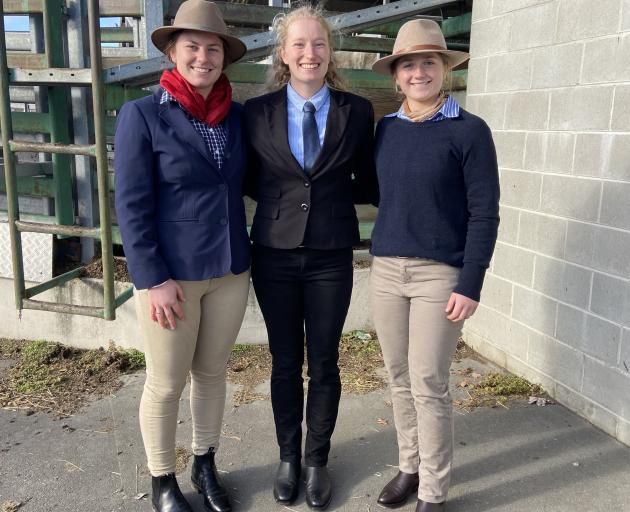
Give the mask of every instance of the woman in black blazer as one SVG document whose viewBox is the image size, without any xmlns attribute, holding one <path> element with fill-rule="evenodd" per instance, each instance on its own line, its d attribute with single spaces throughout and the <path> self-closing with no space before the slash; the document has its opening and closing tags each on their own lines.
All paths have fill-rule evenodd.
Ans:
<svg viewBox="0 0 630 512">
<path fill-rule="evenodd" d="M 376 182 L 372 156 L 373 128 L 373 109 L 369 101 L 344 91 L 336 69 L 331 44 L 331 30 L 321 12 L 311 7 L 302 7 L 277 20 L 275 24 L 277 42 L 273 52 L 273 87 L 276 91 L 245 103 L 245 125 L 248 136 L 250 155 L 246 179 L 247 193 L 258 202 L 251 232 L 253 244 L 252 278 L 258 301 L 266 323 L 272 360 L 271 396 L 281 460 L 274 485 L 274 497 L 281 504 L 290 504 L 297 496 L 301 469 L 302 423 L 304 399 L 302 372 L 305 338 L 309 381 L 306 409 L 307 430 L 304 457 L 304 476 L 308 506 L 325 509 L 331 498 L 331 484 L 326 467 L 341 391 L 338 363 L 338 344 L 349 305 L 353 283 L 352 246 L 360 240 L 354 203 L 375 201 Z"/>
</svg>

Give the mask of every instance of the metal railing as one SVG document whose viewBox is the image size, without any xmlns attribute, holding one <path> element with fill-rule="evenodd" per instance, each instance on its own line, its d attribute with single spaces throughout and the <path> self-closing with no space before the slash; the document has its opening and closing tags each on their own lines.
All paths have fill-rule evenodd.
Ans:
<svg viewBox="0 0 630 512">
<path fill-rule="evenodd" d="M 88 17 L 91 72 L 92 103 L 94 118 L 94 145 L 74 145 L 55 142 L 49 143 L 20 142 L 13 139 L 13 125 L 10 107 L 9 88 L 9 76 L 4 25 L 4 10 L 0 1 L 0 17 L 2 21 L 0 28 L 0 114 L 7 198 L 7 212 L 13 265 L 15 302 L 18 309 L 31 309 L 92 316 L 111 320 L 115 319 L 115 310 L 133 295 L 133 287 L 128 288 L 116 298 L 114 291 L 114 274 L 111 218 L 108 193 L 107 154 L 105 138 L 105 121 L 103 71 L 100 43 L 99 9 L 98 0 L 88 0 Z M 18 197 L 15 153 L 32 151 L 49 153 L 55 155 L 82 155 L 95 157 L 97 172 L 100 226 L 93 228 L 69 225 L 27 222 L 20 220 Z M 25 284 L 21 238 L 21 232 L 36 232 L 58 235 L 90 237 L 100 239 L 103 274 L 103 307 L 97 307 L 32 300 L 33 297 L 78 277 L 84 272 L 83 266 L 27 289 Z M 47 43 L 52 44 L 52 24 L 44 8 L 44 25 L 47 29 Z M 60 65 L 50 60 L 50 67 Z"/>
</svg>

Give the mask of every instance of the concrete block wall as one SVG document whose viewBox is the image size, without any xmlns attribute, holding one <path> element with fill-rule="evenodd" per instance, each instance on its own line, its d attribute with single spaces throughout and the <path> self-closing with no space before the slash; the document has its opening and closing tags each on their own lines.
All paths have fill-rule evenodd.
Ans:
<svg viewBox="0 0 630 512">
<path fill-rule="evenodd" d="M 543 385 L 551 395 L 627 445 L 630 439 L 630 0 L 474 0 L 467 102 L 467 109 L 483 117 L 492 128 L 498 156 L 502 191 L 499 239 L 477 313 L 465 326 L 465 339 L 478 351 L 510 370 Z"/>
</svg>

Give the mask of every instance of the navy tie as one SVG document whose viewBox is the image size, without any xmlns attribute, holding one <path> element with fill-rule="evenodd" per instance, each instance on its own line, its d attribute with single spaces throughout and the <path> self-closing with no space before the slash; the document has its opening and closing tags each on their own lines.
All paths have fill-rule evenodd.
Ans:
<svg viewBox="0 0 630 512">
<path fill-rule="evenodd" d="M 315 116 L 315 107 L 310 101 L 306 101 L 303 107 L 304 116 L 303 114 L 302 128 L 304 151 L 304 170 L 306 173 L 310 173 L 320 150 L 320 141 Z"/>
</svg>

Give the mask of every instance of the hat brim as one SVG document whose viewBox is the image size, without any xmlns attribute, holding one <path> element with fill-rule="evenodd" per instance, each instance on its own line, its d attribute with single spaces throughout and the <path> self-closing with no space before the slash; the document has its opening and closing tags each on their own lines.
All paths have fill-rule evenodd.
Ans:
<svg viewBox="0 0 630 512">
<path fill-rule="evenodd" d="M 160 27 L 154 30 L 151 35 L 151 39 L 155 47 L 164 53 L 170 39 L 170 36 L 175 32 L 186 30 L 202 32 L 215 35 L 223 40 L 226 45 L 226 56 L 230 63 L 234 63 L 243 57 L 247 50 L 246 45 L 239 39 L 233 36 L 209 30 L 206 30 L 198 25 L 186 24 L 180 24 L 176 26 L 166 26 Z"/>
<path fill-rule="evenodd" d="M 468 53 L 454 50 L 446 50 L 424 49 L 395 54 L 390 55 L 377 60 L 372 66 L 372 71 L 384 75 L 392 75 L 393 71 L 392 66 L 396 60 L 407 55 L 431 53 L 438 53 L 446 56 L 446 57 L 449 62 L 449 68 L 453 69 L 458 66 L 467 61 L 470 57 Z"/>
</svg>

